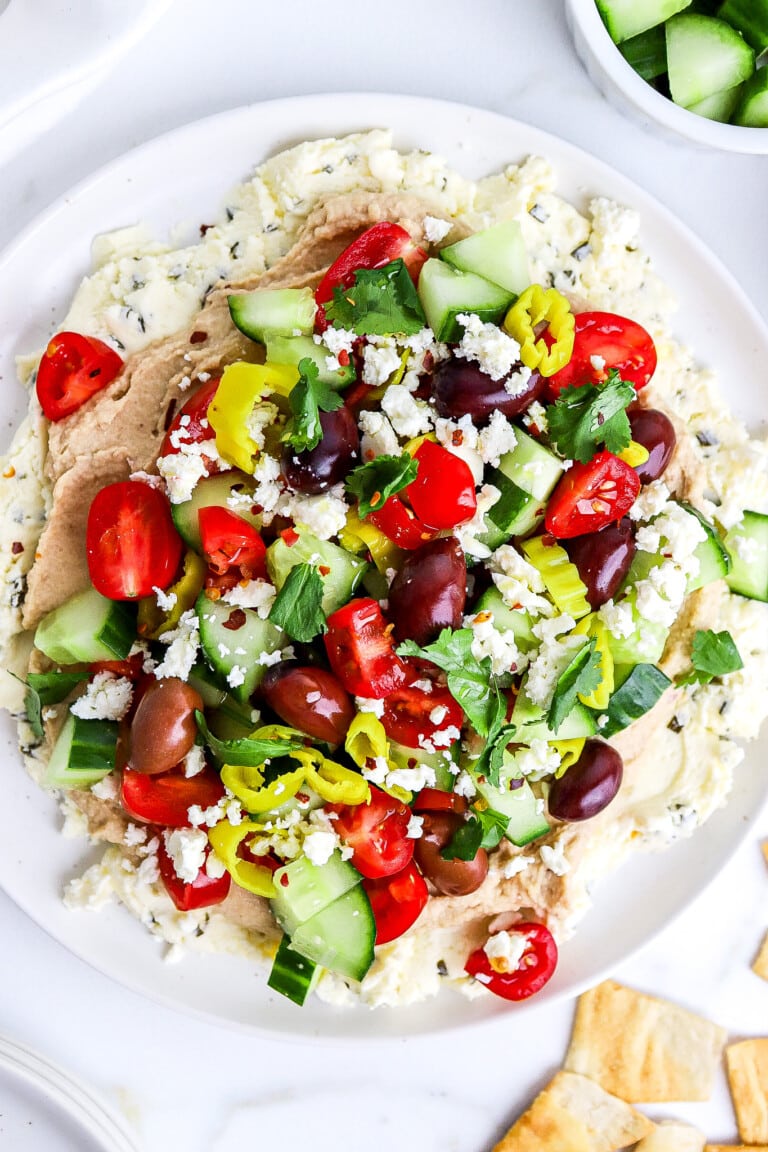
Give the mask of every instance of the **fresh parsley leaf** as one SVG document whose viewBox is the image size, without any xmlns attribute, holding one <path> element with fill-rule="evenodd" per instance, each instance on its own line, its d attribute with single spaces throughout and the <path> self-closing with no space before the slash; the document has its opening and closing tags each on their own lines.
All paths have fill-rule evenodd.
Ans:
<svg viewBox="0 0 768 1152">
<path fill-rule="evenodd" d="M 471 629 L 452 630 L 446 627 L 440 634 L 437 640 L 422 648 L 412 641 L 406 641 L 397 648 L 398 654 L 420 657 L 435 664 L 447 673 L 447 685 L 451 693 L 463 709 L 471 723 L 480 736 L 487 738 L 489 734 L 500 726 L 506 711 L 506 702 L 491 671 L 490 658 L 478 661 L 471 651 L 473 634 Z"/>
<path fill-rule="evenodd" d="M 473 766 L 474 775 L 484 776 L 491 785 L 498 787 L 500 783 L 500 772 L 503 761 L 504 752 L 516 733 L 517 727 L 511 724 L 502 724 L 505 715 L 501 715 L 499 724 L 488 735 L 486 744 L 480 756 Z"/>
<path fill-rule="evenodd" d="M 296 741 L 276 739 L 272 740 L 256 739 L 249 737 L 237 739 L 222 740 L 213 735 L 209 729 L 203 713 L 196 710 L 195 716 L 199 732 L 218 761 L 229 764 L 259 767 L 267 760 L 273 760 L 305 746 L 301 733 L 296 732 Z"/>
<path fill-rule="evenodd" d="M 473 861 L 480 848 L 491 849 L 496 847 L 504 836 L 509 822 L 508 817 L 492 809 L 487 809 L 471 814 L 469 819 L 459 826 L 448 844 L 441 850 L 440 855 L 447 860 L 459 859 L 465 861 Z"/>
<path fill-rule="evenodd" d="M 291 568 L 285 581 L 277 595 L 269 615 L 270 622 L 282 628 L 292 639 L 307 644 L 319 634 L 327 631 L 326 616 L 322 608 L 323 588 L 322 578 L 314 566 L 303 562 Z"/>
<path fill-rule="evenodd" d="M 320 411 L 331 412 L 341 407 L 344 402 L 342 396 L 329 385 L 319 380 L 319 368 L 309 357 L 299 361 L 298 368 L 300 375 L 298 381 L 291 391 L 288 398 L 292 416 L 282 440 L 291 444 L 297 452 L 315 448 L 322 438 L 322 428 L 320 420 Z"/>
<path fill-rule="evenodd" d="M 601 656 L 596 650 L 596 641 L 594 637 L 590 642 L 579 650 L 559 677 L 547 716 L 548 727 L 556 733 L 564 720 L 572 710 L 579 694 L 588 695 L 597 689 L 602 682 Z"/>
<path fill-rule="evenodd" d="M 733 638 L 727 630 L 717 633 L 711 630 L 699 630 L 695 633 L 691 655 L 693 670 L 685 676 L 678 677 L 675 682 L 677 686 L 697 684 L 707 684 L 715 678 L 725 675 L 743 668 L 743 663 Z"/>
<path fill-rule="evenodd" d="M 349 288 L 335 287 L 333 300 L 325 305 L 326 316 L 336 325 L 361 335 L 413 335 L 425 327 L 426 319 L 413 282 L 402 259 L 397 259 L 380 268 L 357 270 L 353 284 Z"/>
<path fill-rule="evenodd" d="M 408 486 L 416 477 L 418 470 L 418 461 L 404 451 L 400 456 L 382 455 L 353 470 L 346 481 L 346 489 L 358 498 L 358 515 L 363 519 L 372 512 L 380 509 L 389 497 Z"/>
<path fill-rule="evenodd" d="M 70 673 L 60 672 L 50 672 L 46 673 L 29 673 L 26 682 L 19 681 L 25 685 L 24 705 L 27 719 L 36 737 L 42 740 L 45 734 L 42 713 L 43 708 L 60 703 L 69 695 L 77 684 L 89 678 L 89 673 L 85 672 Z"/>
<path fill-rule="evenodd" d="M 563 388 L 558 399 L 547 411 L 549 434 L 552 442 L 558 451 L 566 457 L 585 463 L 589 462 L 602 445 L 615 455 L 627 447 L 631 440 L 631 431 L 626 408 L 637 396 L 631 383 L 622 381 L 614 370 L 604 385 L 587 384 L 580 386 Z"/>
</svg>

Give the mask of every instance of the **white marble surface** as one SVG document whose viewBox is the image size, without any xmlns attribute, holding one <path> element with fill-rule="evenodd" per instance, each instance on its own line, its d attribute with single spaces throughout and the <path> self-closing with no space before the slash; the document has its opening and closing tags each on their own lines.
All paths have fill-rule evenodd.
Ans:
<svg viewBox="0 0 768 1152">
<path fill-rule="evenodd" d="M 109 77 L 53 130 L 0 167 L 0 247 L 49 203 L 92 169 L 162 131 L 215 111 L 266 98 L 323 91 L 387 91 L 456 99 L 515 116 L 562 136 L 599 156 L 656 195 L 710 245 L 741 282 L 764 315 L 768 310 L 766 205 L 768 159 L 709 152 L 663 140 L 614 111 L 595 90 L 572 52 L 559 0 L 487 0 L 481 5 L 445 0 L 439 5 L 391 0 L 386 8 L 327 0 L 323 7 L 303 0 L 275 8 L 248 0 L 179 0 Z M 560 1063 L 567 1040 L 572 1008 L 555 1006 L 452 1036 L 361 1045 L 300 1044 L 237 1033 L 157 1007 L 118 987 L 64 951 L 0 893 L 0 1031 L 33 1046 L 89 1082 L 129 1118 L 145 1151 L 209 1152 L 283 1139 L 283 1148 L 379 1148 L 387 1133 L 404 1147 L 483 1152 Z M 618 972 L 618 979 L 685 1003 L 717 1019 L 736 1036 L 768 1032 L 768 988 L 748 970 L 768 918 L 768 880 L 758 843 L 768 832 L 766 814 L 756 830 L 715 883 L 678 922 Z M 697 1121 L 712 1139 L 732 1140 L 736 1133 L 723 1079 L 711 1104 L 658 1110 Z"/>
</svg>

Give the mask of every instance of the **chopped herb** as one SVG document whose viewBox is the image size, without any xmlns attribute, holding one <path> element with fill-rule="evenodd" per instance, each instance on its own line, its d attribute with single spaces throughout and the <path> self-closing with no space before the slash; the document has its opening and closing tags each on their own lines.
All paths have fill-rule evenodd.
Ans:
<svg viewBox="0 0 768 1152">
<path fill-rule="evenodd" d="M 611 371 L 605 385 L 590 384 L 564 388 L 556 402 L 547 410 L 549 434 L 553 444 L 564 457 L 588 463 L 602 446 L 614 454 L 622 451 L 631 442 L 631 431 L 626 408 L 637 396 L 631 383 L 622 381 L 615 371 Z"/>
<path fill-rule="evenodd" d="M 559 677 L 547 716 L 547 725 L 555 734 L 576 703 L 578 695 L 589 695 L 597 689 L 602 682 L 601 655 L 596 650 L 595 638 L 579 650 Z"/>
<path fill-rule="evenodd" d="M 323 436 L 320 418 L 320 411 L 329 412 L 335 411 L 343 405 L 343 397 L 327 384 L 319 380 L 319 370 L 314 361 L 304 357 L 298 364 L 299 380 L 289 394 L 289 403 L 292 415 L 282 440 L 288 442 L 297 451 L 311 450 L 319 444 Z"/>
<path fill-rule="evenodd" d="M 699 630 L 695 633 L 691 656 L 693 670 L 687 674 L 677 678 L 675 682 L 677 686 L 700 684 L 707 684 L 717 677 L 725 675 L 743 668 L 743 663 L 733 638 L 727 630 L 717 633 L 711 630 Z"/>
<path fill-rule="evenodd" d="M 421 647 L 412 641 L 406 641 L 397 648 L 398 654 L 418 657 L 431 661 L 447 673 L 447 684 L 451 693 L 463 709 L 471 723 L 480 736 L 488 738 L 489 734 L 498 730 L 506 712 L 506 702 L 492 673 L 490 659 L 486 657 L 479 661 L 471 652 L 473 634 L 471 629 L 452 630 L 445 628 L 434 643 Z"/>
<path fill-rule="evenodd" d="M 63 672 L 51 672 L 47 673 L 30 673 L 25 684 L 25 695 L 24 702 L 27 719 L 37 739 L 43 739 L 44 733 L 42 714 L 43 708 L 55 705 L 61 702 L 72 692 L 76 685 L 88 679 L 90 674 L 86 672 L 67 673 Z"/>
<path fill-rule="evenodd" d="M 459 859 L 465 861 L 473 861 L 480 848 L 489 849 L 495 848 L 504 836 L 509 822 L 508 817 L 492 809 L 472 813 L 467 821 L 460 825 L 449 842 L 441 851 L 440 855 L 447 860 Z"/>
<path fill-rule="evenodd" d="M 311 564 L 301 563 L 291 569 L 273 604 L 269 617 L 271 622 L 284 630 L 292 639 L 304 643 L 308 643 L 321 633 L 327 631 L 326 617 L 322 608 L 323 588 L 322 577 Z"/>
<path fill-rule="evenodd" d="M 256 739 L 249 737 L 237 739 L 222 740 L 213 735 L 208 728 L 203 712 L 196 711 L 195 716 L 199 732 L 217 760 L 223 763 L 259 767 L 266 761 L 286 755 L 305 746 L 305 738 L 297 731 L 295 740 L 283 739 Z"/>
<path fill-rule="evenodd" d="M 382 455 L 357 468 L 348 476 L 346 489 L 358 498 L 358 511 L 361 519 L 381 508 L 390 496 L 408 486 L 416 477 L 418 469 L 418 462 L 405 451 L 400 456 Z"/>
<path fill-rule="evenodd" d="M 488 735 L 484 749 L 479 758 L 473 765 L 473 774 L 485 776 L 491 785 L 498 787 L 500 783 L 500 773 L 505 750 L 517 732 L 517 726 L 510 724 L 503 724 L 504 714 L 499 717 L 499 722 Z"/>
<path fill-rule="evenodd" d="M 654 664 L 640 663 L 633 667 L 626 679 L 612 694 L 605 712 L 607 718 L 599 733 L 607 738 L 626 728 L 653 708 L 671 684 L 671 680 Z M 683 726 L 673 717 L 667 726 L 674 732 L 679 732 Z"/>
<path fill-rule="evenodd" d="M 402 259 L 398 259 L 380 268 L 358 270 L 353 283 L 349 288 L 335 287 L 333 300 L 324 306 L 327 318 L 338 327 L 353 331 L 359 335 L 412 335 L 424 328 L 426 321 L 414 284 Z"/>
</svg>

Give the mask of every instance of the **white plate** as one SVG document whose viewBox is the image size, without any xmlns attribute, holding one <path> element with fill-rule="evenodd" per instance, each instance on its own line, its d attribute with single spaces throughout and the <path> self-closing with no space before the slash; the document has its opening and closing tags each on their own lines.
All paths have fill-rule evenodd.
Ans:
<svg viewBox="0 0 768 1152">
<path fill-rule="evenodd" d="M 180 221 L 200 222 L 221 203 L 226 191 L 268 154 L 301 140 L 377 126 L 391 126 L 399 148 L 425 147 L 439 153 L 464 174 L 476 178 L 533 152 L 548 156 L 558 167 L 560 192 L 583 208 L 590 196 L 604 194 L 641 211 L 643 243 L 682 303 L 674 329 L 704 362 L 717 369 L 740 416 L 753 425 L 761 417 L 755 367 L 768 361 L 768 332 L 733 278 L 680 221 L 625 178 L 587 154 L 544 132 L 485 111 L 416 98 L 373 95 L 333 95 L 276 101 L 224 113 L 173 132 L 134 151 L 97 173 L 52 207 L 0 259 L 0 364 L 10 428 L 21 418 L 25 400 L 14 380 L 13 357 L 43 344 L 88 265 L 90 240 L 95 233 L 144 219 L 163 230 Z M 306 1036 L 373 1037 L 423 1033 L 535 1010 L 538 1003 L 571 996 L 595 982 L 663 928 L 707 886 L 743 838 L 765 799 L 767 782 L 759 766 L 767 751 L 765 739 L 752 747 L 737 774 L 731 801 L 699 833 L 660 856 L 639 856 L 599 887 L 595 908 L 565 948 L 557 975 L 537 999 L 513 1008 L 490 997 L 471 1003 L 451 994 L 408 1010 L 339 1011 L 314 1002 L 301 1011 L 270 993 L 250 962 L 228 957 L 191 957 L 179 965 L 163 965 L 158 944 L 122 909 L 108 909 L 98 914 L 66 912 L 59 898 L 64 880 L 81 868 L 82 845 L 60 837 L 55 803 L 37 791 L 19 767 L 12 726 L 4 715 L 0 735 L 9 750 L 3 785 L 4 834 L 0 839 L 0 876 L 7 893 L 51 934 L 78 955 L 125 985 L 174 1006 L 239 1026 Z"/>
</svg>

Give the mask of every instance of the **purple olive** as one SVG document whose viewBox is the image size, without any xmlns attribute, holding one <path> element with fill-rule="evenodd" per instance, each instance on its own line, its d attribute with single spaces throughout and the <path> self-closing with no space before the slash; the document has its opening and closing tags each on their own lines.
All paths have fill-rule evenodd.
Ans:
<svg viewBox="0 0 768 1152">
<path fill-rule="evenodd" d="M 614 597 L 626 575 L 636 551 L 633 528 L 627 517 L 618 522 L 593 533 L 560 541 L 578 572 L 587 589 L 586 597 L 592 609 L 596 609 Z"/>
<path fill-rule="evenodd" d="M 466 563 L 463 551 L 455 537 L 443 537 L 428 542 L 409 554 L 390 587 L 388 615 L 394 624 L 394 631 L 398 640 L 412 639 L 422 646 L 436 638 L 443 628 L 460 628 L 466 600 Z"/>
<path fill-rule="evenodd" d="M 284 449 L 282 457 L 282 473 L 287 483 L 292 489 L 309 495 L 322 493 L 345 478 L 349 471 L 360 462 L 359 434 L 354 417 L 346 405 L 332 412 L 320 412 L 320 419 L 323 435 L 317 447 L 296 453 L 289 445 Z"/>
<path fill-rule="evenodd" d="M 546 381 L 536 371 L 532 373 L 527 383 L 518 394 L 511 395 L 504 387 L 506 377 L 495 381 L 474 363 L 453 357 L 438 365 L 433 376 L 433 395 L 438 416 L 457 419 L 468 413 L 474 424 L 481 425 L 497 410 L 509 418 L 520 415 L 543 393 Z M 520 365 L 514 365 L 510 376 L 519 369 Z"/>
<path fill-rule="evenodd" d="M 414 858 L 425 877 L 440 894 L 448 896 L 464 896 L 476 891 L 484 881 L 488 872 L 488 857 L 485 849 L 479 848 L 471 862 L 456 858 L 449 861 L 441 856 L 441 852 L 451 840 L 463 823 L 462 817 L 453 812 L 427 812 L 424 816 L 422 836 L 415 842 Z"/>
<path fill-rule="evenodd" d="M 589 739 L 585 743 L 581 756 L 560 778 L 554 781 L 549 791 L 548 804 L 550 814 L 557 819 L 570 822 L 585 820 L 595 816 L 609 805 L 616 795 L 621 785 L 623 773 L 623 761 L 618 752 L 610 745 L 601 740 Z"/>
<path fill-rule="evenodd" d="M 642 484 L 647 484 L 660 477 L 666 470 L 676 445 L 676 433 L 670 420 L 663 412 L 633 404 L 628 410 L 632 439 L 646 448 L 649 453 L 649 458 L 645 463 L 634 467 Z"/>
</svg>

